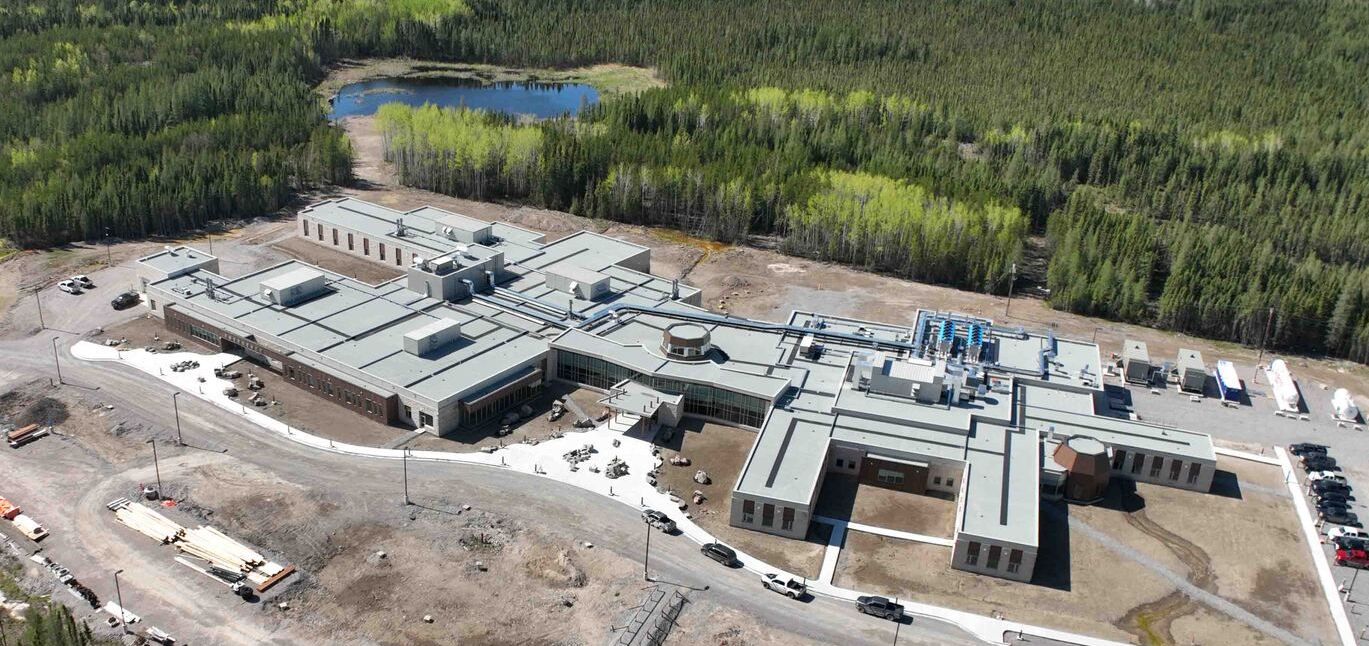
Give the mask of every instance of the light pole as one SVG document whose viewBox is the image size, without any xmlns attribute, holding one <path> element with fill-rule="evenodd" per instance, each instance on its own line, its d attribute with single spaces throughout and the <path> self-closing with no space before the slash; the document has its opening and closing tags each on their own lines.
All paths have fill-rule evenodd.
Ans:
<svg viewBox="0 0 1369 646">
<path fill-rule="evenodd" d="M 58 385 L 63 383 L 62 376 L 60 370 L 60 363 L 57 345 L 58 337 L 53 337 L 52 342 L 54 362 L 56 368 Z"/>
<path fill-rule="evenodd" d="M 181 430 L 181 426 L 179 416 L 177 398 L 181 394 L 181 391 L 177 391 L 172 395 L 173 403 L 173 409 L 175 416 L 177 436 L 177 446 L 184 446 Z"/>
<path fill-rule="evenodd" d="M 116 590 L 116 596 L 120 610 L 120 614 L 119 618 L 122 631 L 126 634 L 129 632 L 126 623 L 126 619 L 127 611 L 122 600 L 121 592 L 119 584 L 118 575 L 124 571 L 121 568 L 113 573 Z"/>
<path fill-rule="evenodd" d="M 163 500 L 162 489 L 162 483 L 160 479 L 159 462 L 157 452 L 156 438 L 151 438 L 147 441 L 152 445 L 152 449 L 154 461 L 154 472 L 156 476 L 157 488 L 156 492 L 157 500 Z"/>
<path fill-rule="evenodd" d="M 110 230 L 107 226 L 104 231 L 104 235 L 107 251 L 107 267 L 112 267 L 111 245 L 110 234 Z"/>
<path fill-rule="evenodd" d="M 895 625 L 895 630 L 893 642 L 893 645 L 896 646 L 898 641 L 899 633 L 901 627 L 902 621 L 902 616 L 900 616 L 897 621 Z M 894 603 L 898 606 L 898 597 L 895 597 Z"/>
<path fill-rule="evenodd" d="M 1103 328 L 1097 327 L 1093 328 L 1092 343 L 1096 345 L 1097 332 L 1101 330 Z"/>
<path fill-rule="evenodd" d="M 646 548 L 644 554 L 643 569 L 644 567 L 644 579 L 650 581 L 649 571 L 648 568 L 650 547 L 651 525 L 644 521 L 644 525 L 646 532 Z"/>
<path fill-rule="evenodd" d="M 45 323 L 44 323 L 41 305 L 41 300 L 38 293 L 41 291 L 41 285 L 36 285 L 32 287 L 40 323 L 40 329 L 45 329 Z"/>
<path fill-rule="evenodd" d="M 406 447 L 403 451 L 402 455 L 403 473 L 404 505 L 408 506 L 412 504 L 409 494 L 407 478 L 407 457 L 410 450 Z"/>
<path fill-rule="evenodd" d="M 1007 300 L 1005 304 L 1005 310 L 1004 315 L 1008 319 L 1010 308 L 1013 288 L 1015 281 L 1016 264 L 1012 263 L 1010 271 L 1010 279 L 1008 289 Z"/>
</svg>

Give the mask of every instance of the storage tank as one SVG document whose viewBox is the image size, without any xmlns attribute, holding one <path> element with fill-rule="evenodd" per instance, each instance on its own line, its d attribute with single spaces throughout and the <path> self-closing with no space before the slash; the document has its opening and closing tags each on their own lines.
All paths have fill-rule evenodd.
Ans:
<svg viewBox="0 0 1369 646">
<path fill-rule="evenodd" d="M 1275 399 L 1280 409 L 1285 412 L 1296 413 L 1301 411 L 1301 397 L 1299 389 L 1288 368 L 1285 361 L 1281 359 L 1277 359 L 1271 362 L 1266 372 Z"/>
<path fill-rule="evenodd" d="M 1339 388 L 1333 394 L 1332 401 L 1336 418 L 1343 421 L 1358 422 L 1360 417 L 1360 412 L 1351 395 L 1347 389 L 1343 388 Z"/>
</svg>

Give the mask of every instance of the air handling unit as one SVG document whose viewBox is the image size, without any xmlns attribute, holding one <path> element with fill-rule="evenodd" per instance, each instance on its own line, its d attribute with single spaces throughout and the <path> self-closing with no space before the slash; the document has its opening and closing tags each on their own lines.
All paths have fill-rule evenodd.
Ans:
<svg viewBox="0 0 1369 646">
<path fill-rule="evenodd" d="M 546 278 L 546 285 L 553 290 L 570 295 L 583 300 L 595 300 L 607 294 L 609 290 L 609 277 L 601 273 L 571 264 L 561 264 L 545 270 Z"/>
<path fill-rule="evenodd" d="M 1180 389 L 1186 392 L 1201 394 L 1205 392 L 1208 375 L 1202 356 L 1198 351 L 1187 349 L 1179 349 L 1177 366 Z"/>
<path fill-rule="evenodd" d="M 405 353 L 421 357 L 436 352 L 461 337 L 461 326 L 459 322 L 446 318 L 441 318 L 404 334 L 403 340 Z"/>
<path fill-rule="evenodd" d="M 289 307 L 314 297 L 325 291 L 326 285 L 326 275 L 313 269 L 300 268 L 260 282 L 260 291 L 261 297 L 273 304 L 284 307 Z"/>
<path fill-rule="evenodd" d="M 1123 369 L 1125 381 L 1130 383 L 1148 385 L 1151 381 L 1154 367 L 1150 360 L 1146 343 L 1132 340 L 1125 340 L 1123 354 Z"/>
</svg>

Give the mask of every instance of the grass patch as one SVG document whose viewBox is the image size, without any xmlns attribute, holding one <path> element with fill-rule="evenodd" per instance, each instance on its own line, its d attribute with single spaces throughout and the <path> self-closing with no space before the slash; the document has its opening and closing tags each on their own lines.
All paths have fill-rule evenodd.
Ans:
<svg viewBox="0 0 1369 646">
<path fill-rule="evenodd" d="M 623 65 L 608 64 L 566 69 L 516 68 L 494 65 L 432 62 L 413 59 L 368 59 L 341 62 L 316 89 L 325 100 L 336 93 L 345 85 L 371 79 L 384 78 L 474 79 L 487 83 L 514 82 L 575 83 L 590 85 L 606 96 L 637 92 L 666 85 L 653 69 Z"/>
</svg>

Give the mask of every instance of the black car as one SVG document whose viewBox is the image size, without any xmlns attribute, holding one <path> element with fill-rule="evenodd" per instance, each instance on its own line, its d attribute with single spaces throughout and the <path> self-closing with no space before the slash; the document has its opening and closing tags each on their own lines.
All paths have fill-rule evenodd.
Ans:
<svg viewBox="0 0 1369 646">
<path fill-rule="evenodd" d="M 861 596 L 856 599 L 858 612 L 896 621 L 902 620 L 904 611 L 903 606 L 887 598 L 878 596 Z"/>
<path fill-rule="evenodd" d="M 121 310 L 136 304 L 139 302 L 139 296 L 136 292 L 128 291 L 117 295 L 111 302 L 112 309 Z"/>
<path fill-rule="evenodd" d="M 1321 512 L 1322 520 L 1336 524 L 1354 527 L 1360 527 L 1360 523 L 1355 513 L 1347 511 L 1343 508 Z"/>
<path fill-rule="evenodd" d="M 1315 494 L 1330 492 L 1343 492 L 1347 497 L 1350 495 L 1351 489 L 1349 485 L 1344 483 L 1330 480 L 1320 480 L 1311 483 L 1311 491 Z"/>
<path fill-rule="evenodd" d="M 1344 506 L 1348 506 L 1350 496 L 1348 492 L 1344 491 L 1325 491 L 1315 493 L 1318 505 L 1325 503 L 1336 504 Z"/>
<path fill-rule="evenodd" d="M 1347 511 L 1348 507 L 1344 502 L 1328 501 L 1319 501 L 1315 504 L 1318 511 L 1323 513 L 1334 510 Z"/>
<path fill-rule="evenodd" d="M 1337 470 L 1337 464 L 1335 459 L 1324 455 L 1316 455 L 1304 458 L 1303 463 L 1303 467 L 1305 471 L 1326 471 Z"/>
<path fill-rule="evenodd" d="M 720 543 L 706 543 L 701 548 L 701 553 L 710 558 L 720 563 L 729 567 L 736 567 L 741 565 L 734 550 Z"/>
<path fill-rule="evenodd" d="M 1328 446 L 1311 443 L 1297 443 L 1290 445 L 1289 449 L 1291 453 L 1297 456 L 1303 456 L 1316 454 L 1325 455 L 1328 453 Z"/>
<path fill-rule="evenodd" d="M 1332 541 L 1335 546 L 1339 549 L 1350 550 L 1365 550 L 1369 551 L 1369 541 L 1363 538 L 1355 536 L 1339 536 Z"/>
</svg>

